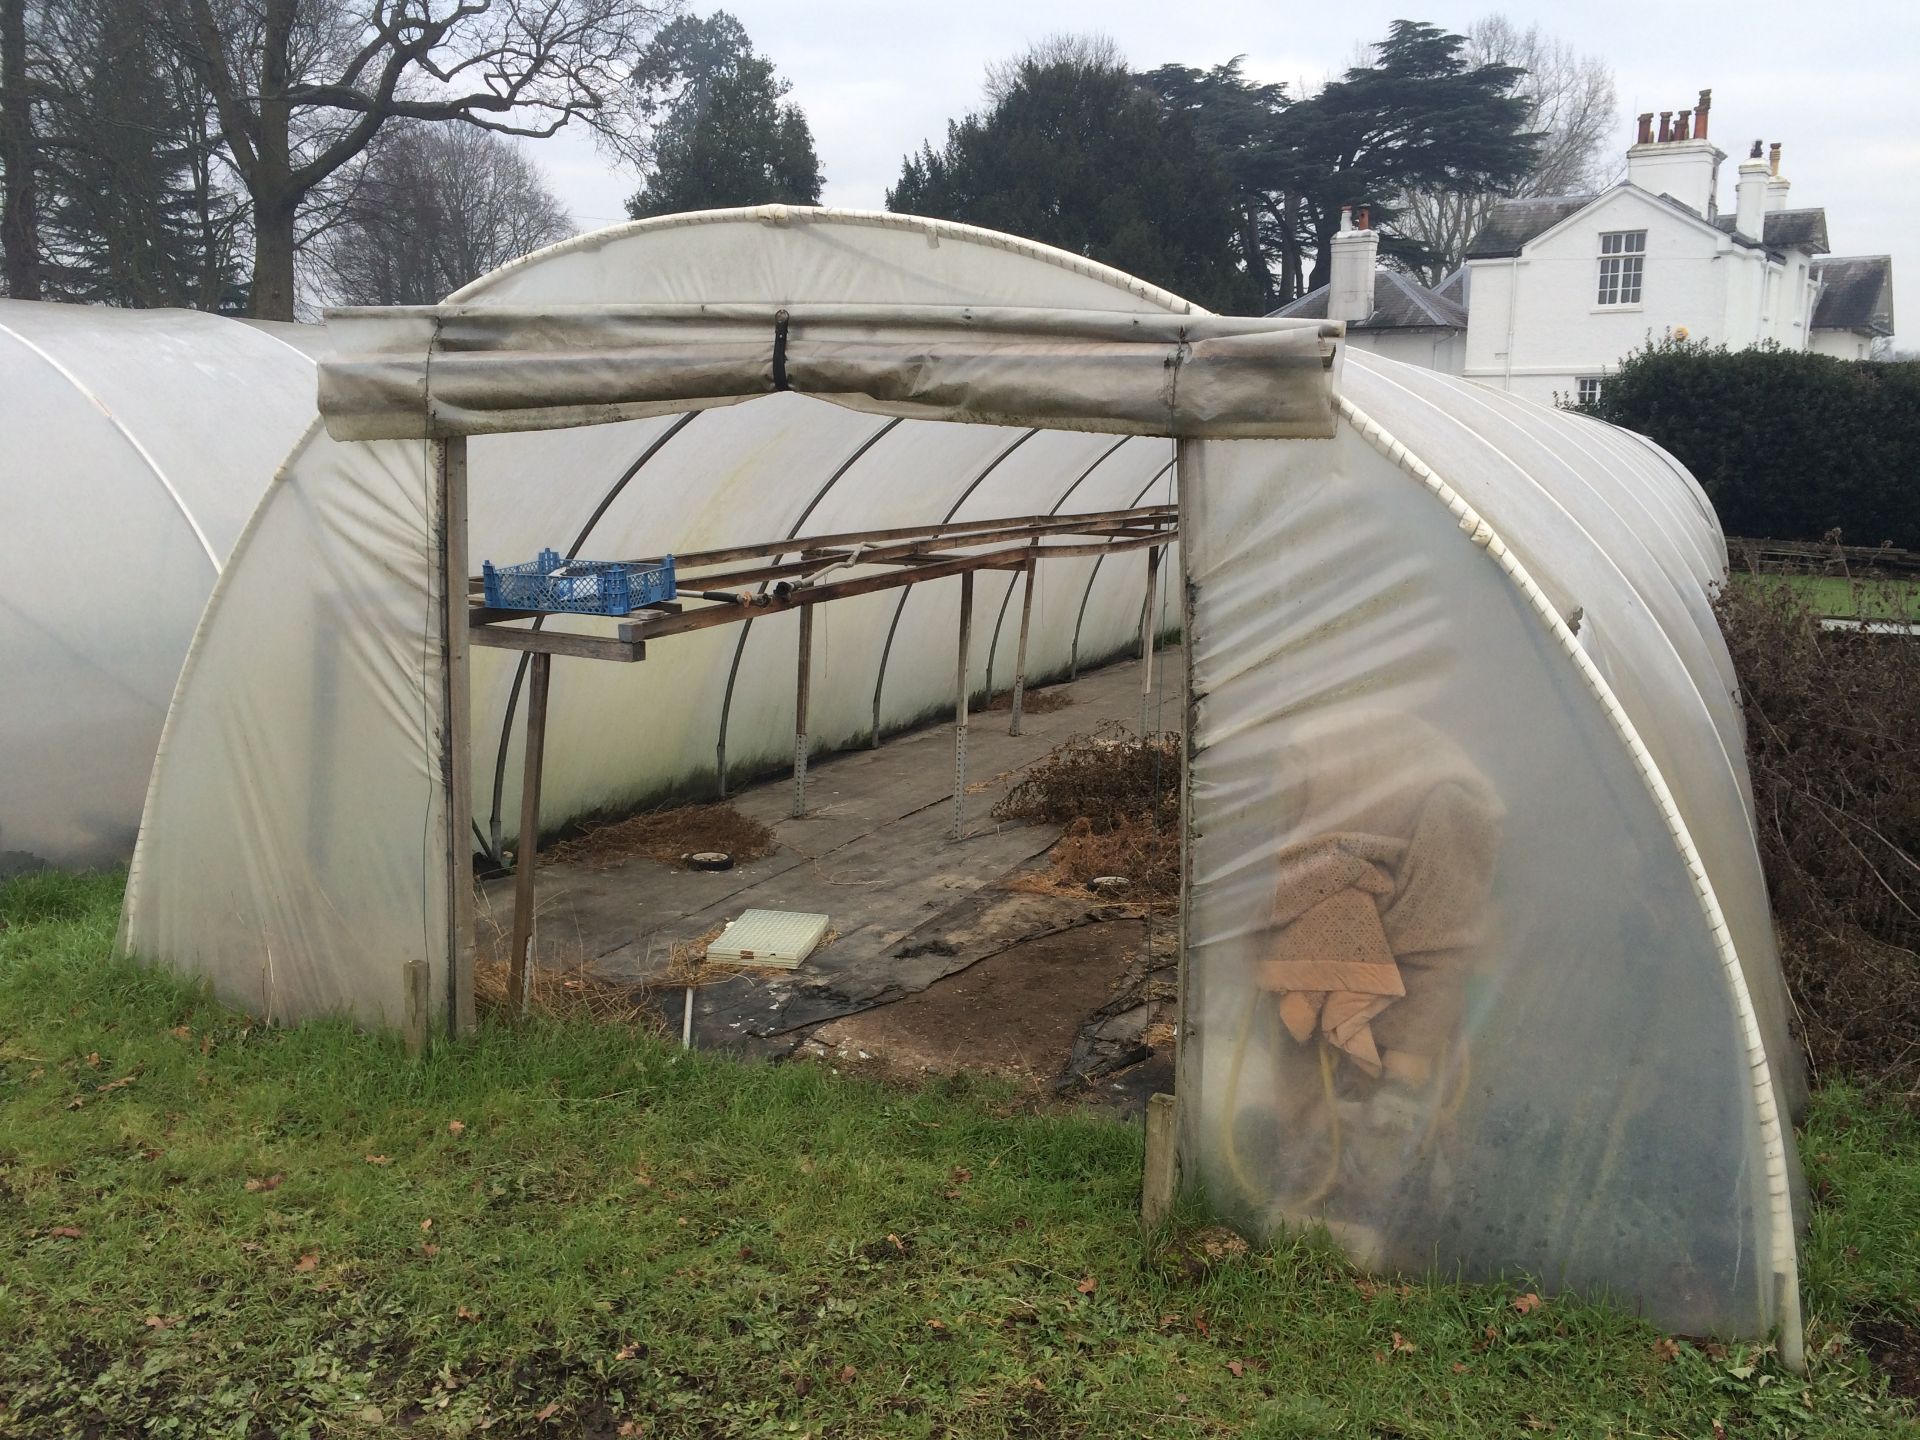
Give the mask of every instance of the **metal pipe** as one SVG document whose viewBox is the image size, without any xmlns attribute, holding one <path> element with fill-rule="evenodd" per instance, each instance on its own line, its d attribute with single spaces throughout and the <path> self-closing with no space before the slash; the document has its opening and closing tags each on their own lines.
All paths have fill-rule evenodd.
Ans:
<svg viewBox="0 0 1920 1440">
<path fill-rule="evenodd" d="M 519 833 L 515 861 L 515 899 L 507 989 L 507 1007 L 510 1015 L 520 1015 L 530 994 L 535 940 L 534 915 L 540 797 L 552 655 L 544 652 L 531 655 Z"/>
<path fill-rule="evenodd" d="M 962 838 L 965 813 L 966 773 L 966 747 L 969 706 L 969 684 L 968 667 L 971 637 L 971 618 L 973 598 L 973 571 L 962 572 L 957 663 L 955 745 L 954 817 L 950 838 L 956 841 Z"/>
<path fill-rule="evenodd" d="M 810 696 L 811 655 L 813 635 L 814 607 L 806 606 L 799 610 L 798 668 L 796 690 L 794 756 L 793 766 L 794 792 L 791 813 L 792 818 L 803 818 L 806 813 L 806 773 L 808 754 L 808 723 Z"/>
<path fill-rule="evenodd" d="M 1154 610 L 1158 570 L 1161 553 L 1161 547 L 1149 547 L 1148 552 L 1146 591 L 1140 629 L 1141 663 L 1140 718 L 1138 733 L 1143 739 L 1147 736 L 1149 706 L 1154 684 Z"/>
<path fill-rule="evenodd" d="M 1008 734 L 1012 736 L 1021 735 L 1026 667 L 1034 588 L 1037 566 L 1035 559 L 1030 557 L 1023 573 L 1023 599 L 1011 705 L 1011 720 Z"/>
</svg>

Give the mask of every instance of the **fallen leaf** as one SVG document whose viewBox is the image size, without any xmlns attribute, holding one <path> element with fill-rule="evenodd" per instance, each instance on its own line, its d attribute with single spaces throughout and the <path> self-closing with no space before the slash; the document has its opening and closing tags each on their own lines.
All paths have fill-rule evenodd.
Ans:
<svg viewBox="0 0 1920 1440">
<path fill-rule="evenodd" d="M 839 1373 L 839 1379 L 841 1383 L 848 1383 L 855 1379 L 858 1373 L 855 1367 L 850 1364 L 844 1364 Z"/>
<path fill-rule="evenodd" d="M 84 1232 L 80 1227 L 67 1225 L 50 1227 L 47 1233 L 52 1237 L 75 1239 L 83 1237 Z"/>
<path fill-rule="evenodd" d="M 1192 1319 L 1192 1323 L 1196 1331 L 1203 1337 L 1210 1337 L 1209 1325 L 1202 1315 L 1196 1313 Z"/>
<path fill-rule="evenodd" d="M 622 1422 L 616 1433 L 620 1440 L 628 1440 L 628 1437 L 639 1437 L 645 1435 L 644 1427 L 640 1422 L 628 1420 Z"/>
<path fill-rule="evenodd" d="M 428 1232 L 432 1229 L 434 1222 L 432 1217 L 426 1217 L 420 1224 L 420 1230 L 424 1233 Z"/>
<path fill-rule="evenodd" d="M 447 1127 L 450 1134 L 457 1138 L 464 1134 L 467 1127 L 463 1121 L 457 1119 L 449 1120 Z"/>
<path fill-rule="evenodd" d="M 1455 1361 L 1451 1366 L 1453 1373 L 1459 1374 L 1468 1372 L 1472 1367 L 1464 1362 Z"/>
<path fill-rule="evenodd" d="M 456 1319 L 471 1322 L 477 1322 L 480 1316 L 462 1303 L 456 1310 Z"/>
<path fill-rule="evenodd" d="M 1029 1382 L 1032 1389 L 1039 1393 L 1047 1393 L 1048 1388 L 1042 1380 L 1037 1377 L 1032 1377 Z"/>
<path fill-rule="evenodd" d="M 294 1271 L 298 1273 L 307 1273 L 316 1270 L 318 1262 L 317 1254 L 313 1252 L 307 1252 L 301 1256 L 293 1266 Z"/>
<path fill-rule="evenodd" d="M 96 1093 L 107 1093 L 118 1090 L 131 1085 L 137 1077 L 132 1073 L 117 1080 L 96 1086 Z"/>
<path fill-rule="evenodd" d="M 140 1150 L 139 1159 L 150 1162 L 159 1159 L 166 1153 L 163 1149 L 155 1147 L 147 1147 Z"/>
<path fill-rule="evenodd" d="M 937 1332 L 946 1330 L 947 1328 L 943 1320 L 937 1319 L 930 1319 L 927 1323 L 929 1329 Z"/>
<path fill-rule="evenodd" d="M 906 1254 L 906 1247 L 904 1243 L 898 1235 L 890 1233 L 886 1237 L 887 1241 L 895 1247 L 896 1251 Z"/>
<path fill-rule="evenodd" d="M 182 1025 L 172 1028 L 171 1032 L 176 1038 L 185 1039 L 192 1039 L 192 1032 L 190 1026 Z"/>
<path fill-rule="evenodd" d="M 145 1324 L 148 1329 L 164 1330 L 170 1328 L 179 1322 L 179 1317 L 166 1317 L 156 1314 L 149 1314 L 145 1319 Z"/>
<path fill-rule="evenodd" d="M 97 1050 L 88 1054 L 85 1063 L 91 1068 L 99 1068 L 102 1062 L 102 1058 Z"/>
<path fill-rule="evenodd" d="M 1240 1360 L 1236 1359 L 1226 1363 L 1226 1367 L 1235 1378 L 1243 1378 L 1245 1371 L 1245 1364 Z"/>
<path fill-rule="evenodd" d="M 560 1408 L 558 1402 L 550 1402 L 534 1415 L 535 1422 L 544 1422 L 557 1414 Z"/>
<path fill-rule="evenodd" d="M 621 1347 L 613 1357 L 616 1362 L 632 1360 L 640 1354 L 638 1346 L 630 1343 Z"/>
<path fill-rule="evenodd" d="M 430 1259 L 436 1256 L 440 1253 L 440 1247 L 430 1243 L 423 1243 L 420 1248 L 422 1253 L 425 1257 Z"/>
<path fill-rule="evenodd" d="M 1406 1340 L 1399 1331 L 1393 1331 L 1392 1336 L 1392 1348 L 1395 1353 L 1416 1353 L 1419 1347 L 1413 1342 Z"/>
<path fill-rule="evenodd" d="M 364 1158 L 366 1164 L 378 1167 L 383 1167 L 391 1164 L 391 1157 L 383 1154 L 367 1154 Z"/>
<path fill-rule="evenodd" d="M 77 1110 L 85 1107 L 86 1102 L 84 1098 L 76 1096 L 70 1100 L 65 1108 L 69 1110 Z"/>
<path fill-rule="evenodd" d="M 363 1423 L 371 1425 L 380 1425 L 384 1423 L 384 1413 L 378 1405 L 370 1404 L 361 1409 L 357 1414 L 357 1418 Z"/>
<path fill-rule="evenodd" d="M 1515 1298 L 1512 1303 L 1513 1307 L 1518 1313 L 1525 1315 L 1540 1307 L 1545 1303 L 1537 1293 L 1530 1292 Z"/>
<path fill-rule="evenodd" d="M 1660 1337 L 1654 1342 L 1653 1351 L 1656 1359 L 1663 1362 L 1671 1362 L 1677 1358 L 1679 1351 L 1679 1347 L 1675 1341 L 1668 1337 Z"/>
<path fill-rule="evenodd" d="M 1085 1295 L 1091 1295 L 1097 1290 L 1098 1281 L 1089 1273 L 1077 1284 L 1076 1288 L 1079 1293 Z"/>
<path fill-rule="evenodd" d="M 949 1177 L 956 1183 L 965 1183 L 970 1181 L 973 1177 L 972 1171 L 964 1167 L 953 1167 Z"/>
<path fill-rule="evenodd" d="M 245 1181 L 244 1188 L 249 1193 L 270 1192 L 280 1187 L 284 1180 L 284 1174 L 276 1173 L 262 1178 L 249 1178 Z"/>
</svg>

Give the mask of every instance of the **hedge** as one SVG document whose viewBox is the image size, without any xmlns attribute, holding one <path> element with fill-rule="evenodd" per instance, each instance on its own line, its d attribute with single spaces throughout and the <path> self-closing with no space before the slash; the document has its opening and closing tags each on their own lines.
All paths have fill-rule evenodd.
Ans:
<svg viewBox="0 0 1920 1440">
<path fill-rule="evenodd" d="M 1920 548 L 1920 362 L 1847 361 L 1769 346 L 1739 351 L 1668 337 L 1631 353 L 1603 386 L 1598 400 L 1574 408 L 1651 437 L 1687 466 L 1705 487 L 1728 534 L 1816 542 L 1836 532 L 1846 544 Z"/>
</svg>

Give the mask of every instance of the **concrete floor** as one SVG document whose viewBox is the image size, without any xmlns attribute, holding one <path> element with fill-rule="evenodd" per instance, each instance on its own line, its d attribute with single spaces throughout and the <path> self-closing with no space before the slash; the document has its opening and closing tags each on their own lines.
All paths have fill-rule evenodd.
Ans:
<svg viewBox="0 0 1920 1440">
<path fill-rule="evenodd" d="M 1024 942 L 1114 920 L 1111 909 L 1083 900 L 1005 890 L 999 881 L 1038 860 L 1059 836 L 1054 827 L 994 821 L 989 811 L 1026 768 L 1065 740 L 1116 720 L 1132 730 L 1139 722 L 1141 666 L 1133 660 L 1084 674 L 1064 690 L 1073 703 L 1024 718 L 1022 736 L 1009 736 L 1006 710 L 980 711 L 969 724 L 966 820 L 961 840 L 952 840 L 953 726 L 937 724 L 887 740 L 881 747 L 817 759 L 809 767 L 807 816 L 790 819 L 791 777 L 750 787 L 732 798 L 738 809 L 772 828 L 779 848 L 763 859 L 719 873 L 688 872 L 638 858 L 599 871 L 561 863 L 541 868 L 537 882 L 538 951 L 544 966 L 588 966 L 610 979 L 645 981 L 666 968 L 673 946 L 706 935 L 748 908 L 826 913 L 834 938 L 793 972 L 753 971 L 696 989 L 696 1032 L 700 1043 L 759 1053 L 789 1053 L 822 1022 L 893 1001 Z M 1180 726 L 1184 658 L 1177 648 L 1158 653 L 1149 715 L 1171 730 Z M 512 879 L 483 886 L 480 931 L 508 932 L 513 910 Z M 1125 927 L 1129 947 L 1142 944 L 1143 928 L 1137 919 Z"/>
</svg>

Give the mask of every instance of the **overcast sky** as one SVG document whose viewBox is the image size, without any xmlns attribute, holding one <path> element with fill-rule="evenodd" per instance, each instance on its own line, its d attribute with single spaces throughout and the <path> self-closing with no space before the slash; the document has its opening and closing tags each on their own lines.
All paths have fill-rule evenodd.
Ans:
<svg viewBox="0 0 1920 1440">
<path fill-rule="evenodd" d="M 1140 7 L 1106 0 L 895 0 L 731 0 L 724 7 L 693 0 L 694 12 L 730 8 L 787 79 L 811 123 L 831 206 L 881 209 L 904 152 L 945 136 L 946 121 L 980 107 L 983 67 L 1055 32 L 1103 31 L 1115 38 L 1137 69 L 1173 61 L 1203 67 L 1244 52 L 1249 74 L 1261 80 L 1317 80 L 1345 68 L 1360 43 L 1381 38 L 1394 18 L 1420 19 L 1457 29 L 1497 9 L 1523 25 L 1533 23 L 1612 66 L 1619 94 L 1618 151 L 1629 142 L 1635 114 L 1690 105 L 1700 87 L 1713 88 L 1712 136 L 1730 158 L 1722 173 L 1721 203 L 1731 208 L 1734 166 L 1753 138 L 1782 141 L 1794 206 L 1825 206 L 1835 254 L 1894 254 L 1897 309 L 1912 315 L 1902 339 L 1920 332 L 1920 0 L 1832 0 L 1823 6 L 1768 0 L 1605 0 L 1601 3 L 1409 4 L 1278 5 L 1250 0 L 1197 0 Z M 617 223 L 637 177 L 614 171 L 585 138 L 565 135 L 533 147 L 581 228 Z"/>
</svg>

